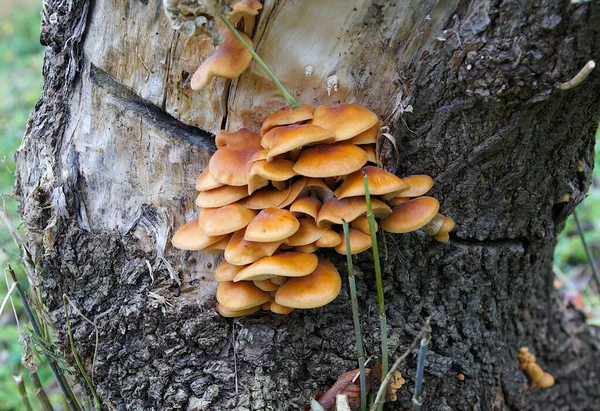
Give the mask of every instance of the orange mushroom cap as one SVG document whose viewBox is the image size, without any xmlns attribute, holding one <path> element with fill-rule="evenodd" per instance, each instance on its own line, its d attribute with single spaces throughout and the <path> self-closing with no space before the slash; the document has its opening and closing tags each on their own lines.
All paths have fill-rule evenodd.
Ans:
<svg viewBox="0 0 600 411">
<path fill-rule="evenodd" d="M 263 258 L 242 270 L 237 274 L 233 281 L 236 282 L 246 280 L 244 281 L 266 280 L 277 276 L 290 277 L 299 277 L 307 275 L 314 271 L 318 264 L 318 260 L 317 256 L 313 254 L 294 252 L 286 252 L 276 254 L 272 256 Z"/>
<path fill-rule="evenodd" d="M 270 295 L 257 287 L 251 282 L 244 281 L 235 283 L 233 282 L 226 281 L 220 283 L 217 292 L 217 300 L 220 305 L 234 311 L 244 310 L 261 305 L 270 300 Z"/>
<path fill-rule="evenodd" d="M 233 234 L 225 250 L 225 259 L 230 263 L 234 265 L 245 265 L 250 264 L 260 259 L 260 258 L 273 255 L 283 241 L 269 242 L 257 242 L 244 240 L 244 234 L 245 230 L 241 229 Z"/>
<path fill-rule="evenodd" d="M 263 136 L 262 140 L 262 144 L 267 146 L 268 151 L 267 160 L 272 161 L 275 157 L 301 148 L 306 146 L 329 142 L 333 140 L 333 135 L 328 131 L 315 125 L 309 124 L 295 124 L 291 125 L 278 127 L 272 129 Z"/>
<path fill-rule="evenodd" d="M 317 268 L 310 274 L 302 277 L 291 278 L 284 284 L 279 287 L 275 295 L 275 302 L 286 307 L 307 309 L 319 307 L 327 304 L 335 299 L 341 290 L 341 279 L 339 274 L 333 264 L 319 256 Z"/>
<path fill-rule="evenodd" d="M 200 211 L 199 216 L 199 222 L 200 228 L 205 234 L 213 236 L 221 235 L 231 233 L 247 226 L 253 219 L 257 215 L 256 211 L 248 209 L 238 202 L 235 202 L 219 208 L 205 208 Z"/>
<path fill-rule="evenodd" d="M 244 239 L 248 241 L 263 242 L 269 242 L 282 241 L 293 235 L 299 229 L 300 225 L 299 221 L 294 217 L 290 211 L 273 207 L 263 209 L 263 210 L 256 215 L 246 228 Z"/>
<path fill-rule="evenodd" d="M 382 220 L 381 226 L 386 231 L 394 233 L 406 233 L 414 231 L 422 227 L 434 218 L 439 209 L 439 202 L 435 198 L 429 197 L 419 197 L 395 206 L 392 214 Z"/>
<path fill-rule="evenodd" d="M 371 195 L 388 195 L 393 196 L 398 195 L 410 189 L 409 185 L 397 176 L 382 169 L 374 166 L 366 166 L 347 176 L 339 188 L 335 190 L 335 194 L 338 199 L 355 196 L 361 196 L 365 195 L 364 178 L 364 174 L 368 175 L 369 183 L 369 191 Z"/>
<path fill-rule="evenodd" d="M 355 145 L 344 143 L 335 143 L 337 144 L 324 145 L 305 150 L 301 153 L 294 167 L 294 171 L 303 176 L 319 178 L 334 177 L 347 175 L 360 169 L 367 161 L 367 156 L 366 152 Z"/>
<path fill-rule="evenodd" d="M 198 221 L 198 216 L 181 227 L 179 229 L 174 235 L 171 241 L 174 247 L 184 250 L 201 250 L 221 240 L 227 235 L 211 236 L 204 234 L 200 228 Z"/>
<path fill-rule="evenodd" d="M 311 123 L 317 125 L 330 131 L 335 135 L 335 141 L 347 140 L 369 129 L 378 123 L 378 119 L 377 115 L 364 107 L 354 104 L 338 104 L 334 105 L 324 105 L 320 106 L 315 109 Z"/>
<path fill-rule="evenodd" d="M 243 73 L 249 65 L 252 59 L 251 54 L 245 49 L 243 45 L 235 36 L 232 31 L 227 29 L 223 32 L 224 38 L 224 42 L 217 47 L 212 55 L 204 61 L 192 76 L 190 85 L 193 90 L 200 90 L 207 86 L 214 76 L 231 79 L 237 77 Z M 252 48 L 254 43 L 245 33 L 238 32 Z"/>
<path fill-rule="evenodd" d="M 290 110 L 290 106 L 286 106 L 268 116 L 263 122 L 260 132 L 261 136 L 263 136 L 270 130 L 275 127 L 290 125 L 310 120 L 313 116 L 314 108 L 306 104 L 301 104 L 301 107 Z M 265 149 L 269 146 L 263 145 Z"/>
</svg>

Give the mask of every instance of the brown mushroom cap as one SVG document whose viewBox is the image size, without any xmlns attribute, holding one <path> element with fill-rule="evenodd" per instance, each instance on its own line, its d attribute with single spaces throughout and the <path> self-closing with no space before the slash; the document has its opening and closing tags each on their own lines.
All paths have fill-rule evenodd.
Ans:
<svg viewBox="0 0 600 411">
<path fill-rule="evenodd" d="M 243 30 L 249 37 L 251 35 L 254 29 L 255 19 L 259 11 L 263 7 L 261 2 L 258 0 L 241 0 L 232 6 L 232 10 L 228 16 L 228 20 L 235 26 L 242 18 L 244 23 Z"/>
<path fill-rule="evenodd" d="M 401 193 L 401 197 L 417 197 L 421 196 L 425 194 L 432 188 L 434 184 L 434 180 L 430 176 L 426 175 L 411 175 L 413 176 L 403 177 L 404 182 L 410 185 L 410 189 Z"/>
<path fill-rule="evenodd" d="M 246 265 L 238 266 L 230 263 L 224 259 L 214 272 L 213 275 L 216 280 L 221 282 L 226 281 L 232 281 L 238 273 L 242 270 L 248 266 Z"/>
<path fill-rule="evenodd" d="M 317 241 L 327 230 L 327 227 L 321 228 L 318 227 L 314 218 L 310 217 L 303 217 L 298 219 L 300 225 L 297 231 L 286 240 L 286 242 L 288 245 L 296 247 L 310 244 Z"/>
<path fill-rule="evenodd" d="M 395 206 L 409 201 L 412 199 L 409 197 L 394 197 L 394 198 L 387 200 L 386 203 L 390 206 Z"/>
<path fill-rule="evenodd" d="M 380 129 L 384 121 L 378 120 L 376 124 L 367 130 L 355 136 L 348 140 L 349 143 L 357 145 L 365 145 L 376 144 L 378 135 Z"/>
<path fill-rule="evenodd" d="M 290 307 L 286 307 L 281 305 L 274 301 L 272 301 L 270 307 L 270 311 L 277 314 L 281 314 L 285 315 L 291 313 L 294 309 Z"/>
<path fill-rule="evenodd" d="M 290 106 L 286 106 L 268 116 L 263 122 L 260 132 L 261 136 L 263 136 L 270 130 L 275 127 L 294 124 L 306 121 L 312 119 L 314 110 L 313 107 L 306 104 L 301 104 L 301 107 L 290 110 Z M 269 146 L 263 145 L 265 149 Z"/>
<path fill-rule="evenodd" d="M 364 150 L 367 154 L 367 163 L 371 163 L 377 165 L 378 165 L 376 149 L 376 144 L 367 144 L 365 145 L 361 145 L 360 148 Z"/>
<path fill-rule="evenodd" d="M 544 373 L 539 381 L 534 382 L 532 385 L 535 388 L 548 388 L 554 385 L 555 381 L 554 377 L 550 374 L 545 372 Z"/>
<path fill-rule="evenodd" d="M 260 310 L 261 306 L 262 305 L 258 305 L 244 310 L 232 310 L 220 304 L 219 304 L 217 308 L 220 315 L 227 318 L 239 317 L 249 315 L 254 313 Z"/>
<path fill-rule="evenodd" d="M 209 236 L 201 231 L 198 221 L 198 216 L 181 227 L 179 229 L 174 235 L 171 241 L 174 247 L 183 250 L 201 250 L 221 240 L 227 236 L 225 235 L 213 236 Z"/>
<path fill-rule="evenodd" d="M 443 234 L 438 234 L 432 237 L 437 241 L 443 243 L 449 241 L 449 234 L 447 233 Z"/>
<path fill-rule="evenodd" d="M 317 251 L 319 247 L 316 244 L 316 242 L 315 242 L 308 244 L 294 247 L 294 250 L 298 252 L 305 253 L 313 253 Z"/>
<path fill-rule="evenodd" d="M 315 109 L 311 123 L 317 125 L 330 131 L 335 135 L 335 142 L 352 138 L 376 125 L 378 121 L 377 115 L 369 110 L 361 106 L 353 104 L 337 104 L 335 105 L 324 105 L 320 106 Z"/>
<path fill-rule="evenodd" d="M 355 145 L 344 143 L 338 143 L 334 144 L 324 145 L 309 149 L 303 151 L 294 166 L 294 171 L 303 176 L 319 178 L 334 177 L 347 175 L 356 171 L 366 164 L 367 158 L 366 152 Z"/>
<path fill-rule="evenodd" d="M 307 124 L 295 124 L 293 125 L 278 127 L 272 129 L 262 137 L 262 143 L 269 151 L 267 157 L 267 161 L 272 161 L 275 157 L 306 146 L 329 142 L 333 140 L 333 135 L 328 131 L 315 125 Z"/>
<path fill-rule="evenodd" d="M 269 242 L 282 241 L 293 235 L 299 229 L 300 225 L 299 221 L 287 210 L 271 207 L 263 210 L 256 215 L 246 228 L 244 239 L 248 241 L 263 242 Z"/>
<path fill-rule="evenodd" d="M 252 280 L 253 284 L 262 290 L 267 292 L 276 291 L 279 286 L 271 282 L 269 278 L 264 280 Z"/>
<path fill-rule="evenodd" d="M 291 204 L 290 208 L 290 212 L 297 218 L 303 215 L 311 216 L 312 218 L 316 220 L 319 210 L 321 206 L 321 202 L 317 198 L 311 197 L 299 197 Z"/>
<path fill-rule="evenodd" d="M 284 284 L 279 287 L 275 296 L 275 302 L 286 307 L 297 308 L 316 308 L 327 304 L 335 299 L 341 290 L 341 278 L 334 265 L 326 260 L 319 257 L 317 267 L 311 274 L 301 277 L 291 278 Z"/>
<path fill-rule="evenodd" d="M 367 213 L 367 206 L 365 197 L 350 197 L 339 200 L 333 198 L 325 202 L 320 209 L 317 219 L 317 226 L 322 227 L 331 224 L 342 224 L 344 220 L 350 223 L 358 217 Z M 373 211 L 375 217 L 380 218 L 386 217 L 392 213 L 390 207 L 380 200 L 375 198 L 371 198 L 371 203 Z"/>
<path fill-rule="evenodd" d="M 455 222 L 449 217 L 445 217 L 442 225 L 438 233 L 439 234 L 446 234 L 450 232 L 455 226 Z"/>
<path fill-rule="evenodd" d="M 372 247 L 372 240 L 370 235 L 366 234 L 359 230 L 353 228 L 349 228 L 350 244 L 351 254 L 357 254 L 362 252 Z M 339 253 L 343 255 L 347 255 L 346 248 L 346 242 L 344 232 L 341 233 L 342 238 L 342 242 L 334 248 Z"/>
<path fill-rule="evenodd" d="M 247 186 L 233 186 L 225 185 L 211 190 L 203 191 L 198 195 L 195 201 L 196 205 L 202 208 L 218 208 L 235 202 L 244 199 L 248 194 L 248 190 Z"/>
<path fill-rule="evenodd" d="M 200 90 L 207 86 L 214 76 L 231 79 L 238 77 L 249 65 L 252 59 L 251 54 L 245 49 L 243 45 L 235 36 L 232 31 L 228 30 L 223 31 L 224 38 L 224 42 L 217 47 L 212 55 L 203 62 L 193 75 L 190 83 L 192 90 Z M 253 41 L 245 34 L 242 32 L 238 33 L 243 37 L 250 46 L 253 47 Z"/>
<path fill-rule="evenodd" d="M 261 160 L 253 162 L 248 173 L 249 177 L 255 175 L 259 175 L 270 181 L 285 181 L 290 179 L 297 175 L 297 173 L 293 171 L 294 162 L 283 159 L 278 159 L 269 162 L 265 160 Z"/>
<path fill-rule="evenodd" d="M 236 131 L 230 132 L 223 130 L 219 131 L 215 138 L 215 143 L 218 149 L 226 147 L 230 149 L 261 148 L 260 141 L 260 136 L 256 133 L 246 128 L 241 128 Z"/>
<path fill-rule="evenodd" d="M 320 248 L 330 248 L 335 247 L 342 243 L 343 240 L 341 235 L 331 229 L 327 229 L 323 234 L 315 243 L 316 246 Z"/>
<path fill-rule="evenodd" d="M 253 147 L 249 144 L 248 146 L 244 147 L 225 145 L 219 148 L 212 156 L 209 162 L 209 169 L 211 174 L 218 182 L 233 186 L 241 186 L 248 185 L 247 170 L 248 163 L 257 160 L 257 154 L 264 150 L 260 147 Z M 243 129 L 238 131 L 239 134 L 249 134 L 249 131 Z"/>
<path fill-rule="evenodd" d="M 232 235 L 228 234 L 221 240 L 215 243 L 210 245 L 202 250 L 204 254 L 219 254 L 223 253 Z"/>
<path fill-rule="evenodd" d="M 219 182 L 211 175 L 208 167 L 206 167 L 201 173 L 197 179 L 195 187 L 197 191 L 201 191 L 210 190 L 225 185 Z"/>
<path fill-rule="evenodd" d="M 225 250 L 225 259 L 230 263 L 236 265 L 245 265 L 250 264 L 260 259 L 260 258 L 273 255 L 280 245 L 281 245 L 282 241 L 270 242 L 256 242 L 244 240 L 244 234 L 245 230 L 241 229 L 233 234 Z"/>
<path fill-rule="evenodd" d="M 414 231 L 422 227 L 434 218 L 439 209 L 439 203 L 435 198 L 429 197 L 419 197 L 395 206 L 392 214 L 382 220 L 381 226 L 386 231 L 394 233 L 406 233 Z"/>
<path fill-rule="evenodd" d="M 444 222 L 445 217 L 441 214 L 437 213 L 428 223 L 421 228 L 424 232 L 430 236 L 434 236 L 438 234 Z"/>
<path fill-rule="evenodd" d="M 244 281 L 235 283 L 233 282 L 226 281 L 220 283 L 217 292 L 217 300 L 220 305 L 234 311 L 244 310 L 261 305 L 270 300 L 270 295 L 257 287 L 251 282 Z"/>
<path fill-rule="evenodd" d="M 319 178 L 306 178 L 306 182 L 300 194 L 300 197 L 305 196 L 316 197 L 322 202 L 334 197 L 334 192 L 327 183 L 323 180 Z"/>
<path fill-rule="evenodd" d="M 355 196 L 365 196 L 364 177 L 365 173 L 368 177 L 370 195 L 389 195 L 393 196 L 398 195 L 410 189 L 410 186 L 397 176 L 382 169 L 374 166 L 366 166 L 347 176 L 339 188 L 335 190 L 335 194 L 338 199 Z"/>
<path fill-rule="evenodd" d="M 308 275 L 317 267 L 318 259 L 316 255 L 296 252 L 285 252 L 276 254 L 272 256 L 263 258 L 239 272 L 233 281 L 236 282 L 245 280 L 249 281 L 270 279 L 277 276 L 290 277 L 298 277 Z"/>
<path fill-rule="evenodd" d="M 200 228 L 206 235 L 216 236 L 231 233 L 247 226 L 253 219 L 257 215 L 256 211 L 248 209 L 238 202 L 237 202 L 218 208 L 205 208 L 200 211 L 199 216 L 199 222 Z"/>
<path fill-rule="evenodd" d="M 359 230 L 366 234 L 370 235 L 370 227 L 369 223 L 368 218 L 365 214 L 364 216 L 360 216 L 351 222 L 351 227 Z M 378 231 L 378 224 L 376 220 L 375 223 L 375 230 Z"/>
<path fill-rule="evenodd" d="M 281 190 L 268 187 L 263 188 L 255 192 L 250 196 L 240 201 L 245 206 L 250 209 L 259 210 L 271 207 L 283 208 L 292 203 L 296 199 L 306 183 L 306 178 L 303 177 L 290 184 L 287 189 Z"/>
</svg>

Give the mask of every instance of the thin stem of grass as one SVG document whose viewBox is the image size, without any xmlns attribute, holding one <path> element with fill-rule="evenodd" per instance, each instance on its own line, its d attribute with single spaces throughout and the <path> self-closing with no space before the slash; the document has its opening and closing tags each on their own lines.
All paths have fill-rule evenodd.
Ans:
<svg viewBox="0 0 600 411">
<path fill-rule="evenodd" d="M 362 337 L 359 313 L 358 308 L 356 287 L 354 270 L 353 265 L 351 249 L 349 230 L 348 224 L 346 220 L 342 219 L 345 239 L 346 250 L 348 270 L 348 276 L 351 299 L 355 337 L 357 347 L 360 376 L 360 401 L 361 399 L 360 410 L 362 411 L 366 411 L 366 402 L 367 398 L 366 389 L 366 380 L 365 359 L 364 350 L 362 342 Z"/>
<path fill-rule="evenodd" d="M 429 342 L 431 338 L 431 330 L 429 325 L 429 321 L 426 321 L 423 336 L 421 340 L 416 375 L 415 388 L 412 400 L 413 404 L 413 411 L 420 411 L 422 404 L 422 388 L 424 373 L 424 365 L 428 349 Z"/>
<path fill-rule="evenodd" d="M 365 194 L 367 206 L 367 215 L 369 224 L 372 243 L 372 248 L 376 278 L 377 289 L 380 321 L 381 341 L 382 375 L 387 375 L 388 371 L 388 352 L 387 329 L 383 288 L 382 277 L 378 246 L 376 233 L 375 222 L 371 201 L 369 187 L 368 176 L 363 171 L 363 179 L 365 190 Z M 378 407 L 381 411 L 383 408 L 383 403 Z"/>
<path fill-rule="evenodd" d="M 43 411 L 55 411 L 43 387 L 38 375 L 36 371 L 33 371 L 29 373 L 32 380 L 35 391 L 36 396 L 42 405 Z"/>
<path fill-rule="evenodd" d="M 301 106 L 295 98 L 290 94 L 276 77 L 274 74 L 254 50 L 240 34 L 224 15 L 219 15 L 219 16 L 236 37 L 243 45 L 265 72 L 278 89 L 281 92 L 290 108 L 291 109 L 296 108 L 300 108 Z"/>
<path fill-rule="evenodd" d="M 53 359 L 49 356 L 47 356 L 48 363 L 66 400 L 71 410 L 82 411 L 69 385 L 64 378 L 64 376 Z M 27 297 L 18 280 L 15 273 L 9 263 L 7 269 L 13 281 L 17 284 L 16 288 L 22 302 L 26 314 L 30 322 L 36 336 L 41 339 L 40 329 L 28 303 Z"/>
<path fill-rule="evenodd" d="M 19 394 L 19 398 L 24 408 L 28 411 L 33 411 L 28 396 L 27 391 L 24 380 L 22 374 L 18 375 L 13 375 L 13 378 L 17 386 L 18 394 Z"/>
<path fill-rule="evenodd" d="M 576 223 L 580 237 L 584 246 L 585 251 L 589 261 L 598 289 L 600 290 L 600 276 L 596 262 L 591 250 L 585 238 L 584 232 L 579 218 L 576 210 L 574 210 L 573 213 Z"/>
<path fill-rule="evenodd" d="M 69 340 L 72 353 L 78 368 L 93 396 L 94 400 L 94 406 L 97 411 L 101 411 L 101 404 L 96 392 L 93 384 L 82 365 L 79 357 L 76 350 L 75 345 L 74 339 L 72 333 L 70 320 L 69 315 L 69 311 L 67 307 L 67 296 L 63 294 L 63 304 L 65 311 Z"/>
</svg>

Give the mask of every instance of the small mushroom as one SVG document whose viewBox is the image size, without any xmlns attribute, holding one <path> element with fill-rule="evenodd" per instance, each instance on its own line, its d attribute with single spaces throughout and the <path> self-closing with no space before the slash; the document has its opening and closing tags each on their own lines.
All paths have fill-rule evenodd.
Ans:
<svg viewBox="0 0 600 411">
<path fill-rule="evenodd" d="M 367 160 L 367 153 L 356 145 L 345 143 L 337 143 L 335 144 L 323 145 L 302 151 L 294 167 L 294 171 L 300 175 L 309 177 L 322 178 L 344 176 L 356 171 L 366 164 Z"/>
<path fill-rule="evenodd" d="M 275 302 L 286 307 L 307 309 L 319 307 L 327 304 L 335 299 L 341 291 L 341 279 L 339 274 L 333 264 L 319 256 L 317 268 L 307 276 L 291 278 L 284 284 L 279 287 L 275 295 Z"/>
<path fill-rule="evenodd" d="M 313 254 L 294 252 L 277 253 L 272 256 L 263 258 L 242 270 L 237 274 L 233 281 L 235 282 L 242 281 L 266 280 L 277 276 L 288 277 L 301 277 L 309 274 L 316 269 L 318 262 L 317 256 Z"/>
<path fill-rule="evenodd" d="M 217 47 L 212 55 L 204 61 L 192 76 L 190 84 L 193 90 L 200 90 L 207 86 L 215 76 L 230 79 L 235 78 L 242 74 L 249 65 L 252 60 L 252 56 L 235 36 L 231 30 L 225 30 L 223 34 L 224 36 L 224 42 Z M 253 47 L 253 41 L 245 34 L 242 32 L 238 33 L 243 37 L 250 46 Z"/>
<path fill-rule="evenodd" d="M 435 217 L 439 209 L 439 202 L 435 198 L 429 197 L 419 197 L 398 205 L 393 209 L 393 213 L 381 221 L 381 227 L 386 231 L 393 233 L 407 233 L 419 229 L 425 225 Z"/>
<path fill-rule="evenodd" d="M 249 36 L 253 33 L 256 17 L 263 6 L 261 2 L 257 0 L 242 0 L 233 5 L 232 10 L 227 19 L 234 25 L 238 24 L 241 21 L 243 21 L 243 32 Z"/>
<path fill-rule="evenodd" d="M 301 149 L 302 147 L 319 144 L 327 143 L 333 141 L 333 134 L 323 128 L 310 124 L 296 124 L 292 125 L 277 127 L 272 129 L 263 136 L 261 143 L 268 150 L 267 161 L 273 161 L 276 157 L 286 153 Z"/>
<path fill-rule="evenodd" d="M 377 124 L 378 118 L 376 114 L 361 106 L 354 104 L 337 104 L 335 105 L 324 105 L 320 106 L 315 109 L 311 123 L 317 125 L 330 131 L 335 135 L 335 141 L 341 141 L 350 139 L 369 129 Z"/>
<path fill-rule="evenodd" d="M 365 196 L 364 175 L 367 175 L 369 179 L 369 190 L 371 195 L 381 195 L 384 201 L 392 198 L 405 192 L 411 188 L 407 183 L 395 175 L 375 166 L 366 166 L 347 176 L 339 188 L 335 190 L 335 194 L 338 199 L 355 196 Z"/>
<path fill-rule="evenodd" d="M 403 177 L 404 182 L 410 185 L 410 189 L 402 193 L 401 192 L 401 197 L 417 197 L 421 196 L 425 194 L 432 188 L 434 184 L 434 180 L 430 176 L 426 175 L 411 175 L 413 176 Z"/>
<path fill-rule="evenodd" d="M 202 208 L 215 208 L 224 206 L 243 199 L 248 196 L 248 190 L 247 186 L 233 186 L 225 185 L 211 190 L 203 191 L 198 195 L 195 201 L 196 205 Z"/>
<path fill-rule="evenodd" d="M 251 282 L 246 281 L 234 283 L 234 282 L 225 281 L 220 283 L 217 292 L 217 300 L 220 305 L 234 311 L 244 310 L 261 305 L 270 300 L 270 295 L 266 292 L 257 287 Z"/>
<path fill-rule="evenodd" d="M 290 125 L 307 121 L 313 118 L 314 108 L 306 104 L 301 104 L 301 107 L 297 107 L 291 110 L 289 106 L 286 106 L 268 116 L 263 122 L 260 132 L 261 136 L 263 136 L 270 130 L 275 127 Z M 268 146 L 263 145 L 264 148 L 268 148 Z"/>
<path fill-rule="evenodd" d="M 273 255 L 283 241 L 267 242 L 260 242 L 248 241 L 244 239 L 244 229 L 241 229 L 233 234 L 225 250 L 225 259 L 230 263 L 234 265 L 245 265 L 250 264 L 260 259 L 260 258 Z"/>
<path fill-rule="evenodd" d="M 366 215 L 367 211 L 367 205 L 365 197 L 350 197 L 340 200 L 333 198 L 325 202 L 319 211 L 317 219 L 317 226 L 324 227 L 333 224 L 342 224 L 343 220 L 351 222 L 362 215 Z M 382 218 L 386 217 L 392 213 L 391 209 L 387 204 L 376 198 L 372 198 L 371 202 L 373 213 L 376 218 Z"/>
<path fill-rule="evenodd" d="M 171 241 L 174 247 L 183 250 L 201 250 L 221 240 L 226 237 L 226 235 L 212 236 L 206 235 L 200 228 L 198 221 L 198 216 L 184 225 L 176 232 Z"/>
<path fill-rule="evenodd" d="M 290 211 L 278 208 L 270 207 L 263 210 L 256 215 L 246 228 L 244 238 L 246 241 L 265 242 L 270 242 L 283 241 L 297 232 L 300 226 L 299 220 L 295 218 Z"/>
<path fill-rule="evenodd" d="M 200 228 L 206 235 L 215 236 L 232 233 L 245 227 L 253 220 L 257 213 L 256 211 L 248 209 L 238 202 L 235 202 L 219 208 L 205 208 L 200 211 L 199 216 L 199 222 Z"/>
</svg>

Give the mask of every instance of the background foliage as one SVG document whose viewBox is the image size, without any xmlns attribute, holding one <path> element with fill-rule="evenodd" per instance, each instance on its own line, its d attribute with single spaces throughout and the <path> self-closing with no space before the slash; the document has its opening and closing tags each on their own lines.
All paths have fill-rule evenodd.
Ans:
<svg viewBox="0 0 600 411">
<path fill-rule="evenodd" d="M 38 5 L 28 5 L 31 1 L 20 3 L 8 1 L 0 12 L 0 79 L 0 133 L 0 191 L 5 209 L 12 219 L 15 227 L 19 226 L 16 210 L 17 204 L 11 196 L 13 183 L 14 154 L 23 136 L 29 115 L 39 97 L 42 87 L 43 48 L 39 43 L 39 23 L 40 17 Z M 585 311 L 590 323 L 600 326 L 600 300 L 575 223 L 571 216 L 559 240 L 555 254 L 556 286 L 560 288 L 566 304 L 574 304 Z M 0 408 L 4 410 L 23 410 L 12 375 L 24 374 L 33 409 L 39 409 L 26 370 L 20 364 L 23 349 L 20 343 L 19 332 L 12 309 L 8 305 L 0 317 Z M 595 256 L 600 249 L 600 206 L 600 185 L 594 184 L 587 198 L 577 209 Z M 0 268 L 4 269 L 9 261 L 17 271 L 19 267 L 18 250 L 5 226 L 0 223 Z M 61 396 L 47 367 L 40 367 L 39 375 L 57 411 L 62 409 Z M 17 298 L 13 298 L 21 326 L 26 322 Z M 0 301 L 7 294 L 7 286 L 5 281 L 0 281 Z M 595 167 L 594 175 L 595 183 L 600 182 L 600 171 Z M 600 158 L 600 148 L 596 145 L 596 163 Z M 22 273 L 22 285 L 27 283 Z M 595 137 L 600 140 L 600 130 Z"/>
</svg>

